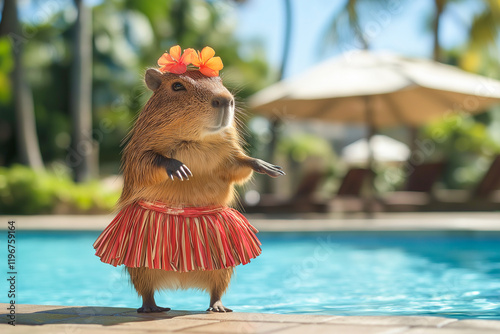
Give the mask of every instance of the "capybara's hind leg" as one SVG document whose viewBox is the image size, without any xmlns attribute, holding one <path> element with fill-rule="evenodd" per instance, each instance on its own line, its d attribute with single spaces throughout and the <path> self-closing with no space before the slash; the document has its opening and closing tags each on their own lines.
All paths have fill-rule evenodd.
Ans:
<svg viewBox="0 0 500 334">
<path fill-rule="evenodd" d="M 233 273 L 233 268 L 226 268 L 228 269 L 214 270 L 206 273 L 212 277 L 210 278 L 211 285 L 209 289 L 210 295 L 210 305 L 207 311 L 218 312 L 232 312 L 232 310 L 224 306 L 221 301 L 222 296 L 228 287 Z"/>
<path fill-rule="evenodd" d="M 132 282 L 138 294 L 142 297 L 143 303 L 142 307 L 138 308 L 136 312 L 141 313 L 162 312 L 171 310 L 167 308 L 161 307 L 156 305 L 154 298 L 154 293 L 156 289 L 155 284 L 154 276 L 152 274 L 152 270 L 147 268 L 131 268 L 127 267 Z"/>
<path fill-rule="evenodd" d="M 148 291 L 141 295 L 143 300 L 143 304 L 142 307 L 138 308 L 137 311 L 139 313 L 143 313 L 162 312 L 169 311 L 170 309 L 171 308 L 161 307 L 156 305 L 154 298 L 154 291 Z"/>
</svg>

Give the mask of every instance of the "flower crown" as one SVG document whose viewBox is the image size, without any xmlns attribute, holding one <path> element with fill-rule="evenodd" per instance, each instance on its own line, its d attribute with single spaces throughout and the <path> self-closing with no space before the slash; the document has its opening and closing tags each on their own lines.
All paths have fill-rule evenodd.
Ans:
<svg viewBox="0 0 500 334">
<path fill-rule="evenodd" d="M 161 72 L 168 72 L 178 74 L 186 73 L 188 65 L 193 65 L 198 68 L 200 72 L 206 76 L 214 77 L 219 75 L 219 71 L 224 67 L 220 57 L 214 57 L 215 52 L 211 47 L 207 46 L 200 51 L 196 51 L 191 48 L 186 49 L 183 54 L 180 46 L 177 45 L 170 48 L 169 53 L 165 52 L 158 60 L 158 64 Z"/>
</svg>

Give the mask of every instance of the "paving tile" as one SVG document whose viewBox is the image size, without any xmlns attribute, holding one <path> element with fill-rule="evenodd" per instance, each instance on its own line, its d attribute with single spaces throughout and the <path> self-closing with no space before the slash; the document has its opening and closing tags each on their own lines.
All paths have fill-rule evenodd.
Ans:
<svg viewBox="0 0 500 334">
<path fill-rule="evenodd" d="M 71 308 L 71 306 L 60 306 L 42 305 L 20 304 L 16 304 L 16 313 L 31 313 L 44 311 L 51 310 L 61 310 L 67 308 Z M 6 314 L 5 309 L 10 306 L 10 304 L 4 303 L 0 303 L 0 311 L 1 309 L 0 315 Z"/>
<path fill-rule="evenodd" d="M 35 313 L 28 313 L 26 314 L 16 314 L 16 324 L 36 325 L 40 325 L 54 323 L 62 321 L 62 320 L 75 318 L 75 315 L 63 314 L 57 314 Z"/>
<path fill-rule="evenodd" d="M 78 334 L 133 334 L 156 333 L 161 333 L 158 331 L 146 331 L 139 329 L 132 329 L 128 330 L 123 328 L 116 330 L 112 327 L 106 327 L 95 325 L 86 325 L 64 324 L 65 325 L 57 324 L 49 324 L 51 325 L 38 326 L 20 325 L 13 328 L 7 328 L 4 332 L 4 327 L 0 325 L 0 330 L 2 334 Z"/>
<path fill-rule="evenodd" d="M 75 317 L 62 320 L 57 322 L 59 324 L 91 324 L 109 326 L 115 325 L 132 322 L 144 322 L 145 319 L 138 317 L 130 317 L 107 315 L 109 316 L 89 316 Z"/>
<path fill-rule="evenodd" d="M 277 314 L 255 313 L 232 312 L 226 313 L 204 312 L 206 313 L 187 315 L 185 318 L 214 320 L 231 321 L 251 321 L 262 322 L 307 323 L 320 323 L 335 319 L 337 316 L 310 315 L 306 314 Z"/>
<path fill-rule="evenodd" d="M 113 326 L 113 329 L 136 330 L 160 330 L 166 332 L 185 330 L 191 331 L 197 327 L 221 322 L 217 320 L 184 319 L 182 318 L 171 318 L 169 319 L 155 319 L 147 320 L 139 322 L 131 322 L 125 323 L 118 325 Z"/>
<path fill-rule="evenodd" d="M 445 326 L 445 328 L 461 328 L 482 329 L 489 329 L 496 330 L 500 332 L 500 321 L 490 320 L 462 320 L 451 323 Z"/>
<path fill-rule="evenodd" d="M 297 324 L 285 323 L 261 322 L 254 322 L 250 321 L 246 322 L 238 321 L 225 321 L 216 323 L 197 327 L 186 330 L 186 332 L 195 333 L 243 333 L 247 334 L 258 333 L 267 333 L 291 327 L 298 326 Z"/>
<path fill-rule="evenodd" d="M 53 327 L 51 332 L 46 332 L 52 334 L 70 334 L 68 333 L 75 334 L 139 334 L 156 333 L 160 334 L 160 331 L 146 331 L 138 329 L 125 330 L 121 329 L 115 331 L 113 327 L 89 328 L 91 327 L 80 327 L 73 329 L 62 329 L 55 327 Z"/>
<path fill-rule="evenodd" d="M 417 328 L 413 328 L 409 330 L 404 332 L 404 334 L 499 334 L 498 330 L 480 329 L 481 330 L 469 328 Z"/>
<path fill-rule="evenodd" d="M 136 309 L 115 307 L 87 306 L 82 307 L 80 306 L 63 306 L 41 305 L 19 304 L 16 307 L 16 314 L 43 313 L 60 314 L 83 315 L 110 315 L 129 312 L 133 312 L 137 313 Z M 0 303 L 0 310 L 2 310 L 1 315 L 8 313 L 4 310 L 10 305 L 5 303 Z"/>
<path fill-rule="evenodd" d="M 87 307 L 69 307 L 58 309 L 51 309 L 40 312 L 46 313 L 69 314 L 80 316 L 88 315 L 91 316 L 100 316 L 120 314 L 127 312 L 133 311 L 137 314 L 136 310 L 128 308 L 108 307 L 91 306 Z"/>
<path fill-rule="evenodd" d="M 40 332 L 36 330 L 34 330 L 34 326 L 28 325 L 19 325 L 13 326 L 2 323 L 0 323 L 0 332 L 3 334 L 26 334 L 41 333 L 43 332 Z M 44 333 L 50 333 L 46 331 L 45 331 Z"/>
<path fill-rule="evenodd" d="M 120 313 L 117 315 L 128 316 L 133 316 L 150 319 L 162 319 L 178 317 L 188 317 L 200 315 L 202 316 L 207 314 L 208 312 L 193 311 L 173 310 L 165 312 L 151 313 L 136 313 L 138 312 L 134 309 L 124 312 Z"/>
<path fill-rule="evenodd" d="M 438 317 L 432 317 L 410 316 L 343 316 L 328 321 L 328 323 L 343 324 L 372 325 L 395 325 L 412 326 L 435 327 L 440 327 L 457 320 L 453 319 Z"/>
<path fill-rule="evenodd" d="M 302 324 L 298 326 L 277 331 L 272 333 L 281 334 L 303 334 L 307 333 L 322 334 L 340 333 L 344 334 L 396 334 L 405 333 L 408 327 L 400 326 L 375 326 L 351 325 L 329 324 Z"/>
</svg>

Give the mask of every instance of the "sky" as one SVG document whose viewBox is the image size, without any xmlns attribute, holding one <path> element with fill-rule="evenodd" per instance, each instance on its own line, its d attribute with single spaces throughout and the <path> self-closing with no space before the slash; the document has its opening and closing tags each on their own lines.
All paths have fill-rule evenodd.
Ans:
<svg viewBox="0 0 500 334">
<path fill-rule="evenodd" d="M 432 36 L 428 26 L 434 10 L 433 0 L 387 0 L 388 6 L 364 11 L 362 30 L 369 36 L 370 47 L 374 50 L 388 50 L 408 56 L 429 58 L 432 54 Z M 285 72 L 285 77 L 293 76 L 329 57 L 337 55 L 351 47 L 345 44 L 335 49 L 331 49 L 327 52 L 322 51 L 324 34 L 333 16 L 341 10 L 347 0 L 290 0 L 293 14 L 291 50 Z M 241 40 L 259 40 L 264 46 L 269 63 L 276 68 L 280 67 L 284 36 L 284 0 L 248 0 L 236 6 L 235 20 L 236 34 Z M 464 0 L 449 3 L 444 14 L 440 34 L 443 46 L 448 49 L 462 44 L 466 39 L 473 16 L 480 11 L 482 1 L 474 0 Z M 40 9 L 33 0 L 18 0 L 20 5 L 22 20 L 42 19 L 67 6 L 70 0 L 52 0 Z M 87 5 L 100 4 L 102 0 L 86 0 Z"/>
<path fill-rule="evenodd" d="M 370 42 L 372 50 L 386 50 L 409 56 L 427 58 L 432 57 L 432 34 L 427 27 L 433 14 L 433 0 L 427 0 L 411 1 L 407 0 L 392 0 L 389 8 L 373 10 L 366 13 L 362 28 L 370 37 Z M 293 76 L 325 59 L 339 54 L 343 51 L 339 48 L 326 53 L 320 52 L 325 30 L 334 14 L 340 10 L 346 2 L 339 0 L 291 0 L 293 14 L 291 51 L 289 55 L 288 65 L 285 72 L 285 77 Z M 257 39 L 263 42 L 267 53 L 267 59 L 273 66 L 278 67 L 281 62 L 281 58 L 284 36 L 284 9 L 283 0 L 248 0 L 237 8 L 238 22 L 236 34 L 243 40 L 253 40 Z M 481 9 L 479 0 L 467 0 L 460 3 L 451 3 L 444 15 L 440 32 L 443 47 L 450 48 L 462 44 L 466 39 L 473 16 Z"/>
</svg>

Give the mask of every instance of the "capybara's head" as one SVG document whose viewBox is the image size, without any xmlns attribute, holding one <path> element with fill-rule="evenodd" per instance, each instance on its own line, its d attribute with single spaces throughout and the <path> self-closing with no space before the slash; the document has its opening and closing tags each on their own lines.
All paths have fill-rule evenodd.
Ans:
<svg viewBox="0 0 500 334">
<path fill-rule="evenodd" d="M 154 92 L 135 124 L 144 130 L 144 135 L 148 136 L 147 131 L 158 139 L 167 137 L 181 141 L 200 140 L 212 135 L 217 135 L 234 126 L 234 97 L 224 86 L 220 77 L 208 77 L 196 70 L 191 70 L 181 74 L 163 73 L 155 69 L 147 69 L 145 76 L 145 81 L 148 88 Z"/>
</svg>

